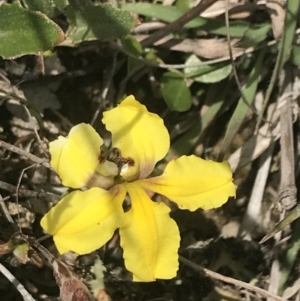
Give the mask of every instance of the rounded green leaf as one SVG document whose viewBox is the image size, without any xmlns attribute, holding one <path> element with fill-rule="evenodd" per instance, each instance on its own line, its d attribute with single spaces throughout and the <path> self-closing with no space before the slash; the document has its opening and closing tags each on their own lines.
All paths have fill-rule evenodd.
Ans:
<svg viewBox="0 0 300 301">
<path fill-rule="evenodd" d="M 110 40 L 123 37 L 129 33 L 133 29 L 136 24 L 136 21 L 132 14 L 127 11 L 123 11 L 114 7 L 108 3 L 97 5 L 95 5 L 85 0 L 79 0 L 75 1 L 70 1 L 70 5 L 64 10 L 70 24 L 67 34 L 67 39 L 71 40 L 74 44 L 83 41 L 99 39 L 100 40 Z"/>
<path fill-rule="evenodd" d="M 30 11 L 23 8 L 17 3 L 13 4 L 3 4 L 0 8 L 0 55 L 4 58 L 13 58 L 28 54 L 36 54 L 51 49 L 56 45 L 60 43 L 64 40 L 64 35 L 62 29 L 40 12 Z"/>
<path fill-rule="evenodd" d="M 186 67 L 184 70 L 185 74 L 189 77 L 198 82 L 205 83 L 215 83 L 219 82 L 224 79 L 230 74 L 232 70 L 232 66 L 230 62 L 224 63 L 222 63 L 210 65 L 205 65 L 197 67 Z M 187 65 L 192 65 L 201 64 L 201 60 L 195 55 L 193 54 L 187 59 L 186 64 Z"/>
<path fill-rule="evenodd" d="M 65 0 L 23 0 L 23 2 L 29 10 L 39 11 L 45 14 L 46 15 L 50 18 L 52 18 L 59 14 L 61 10 L 67 6 L 69 1 Z"/>
<path fill-rule="evenodd" d="M 131 35 L 127 35 L 124 39 L 121 40 L 122 44 L 126 51 L 127 51 L 132 54 L 136 56 L 138 56 L 142 55 L 143 51 L 143 48 L 140 43 L 135 37 Z"/>
<path fill-rule="evenodd" d="M 268 23 L 263 23 L 265 24 L 254 25 L 253 28 L 249 28 L 245 33 L 244 37 L 242 39 L 239 43 L 239 45 L 241 45 L 245 48 L 256 46 L 267 39 L 270 32 L 272 28 L 272 25 Z"/>
<path fill-rule="evenodd" d="M 39 11 L 43 13 L 49 17 L 49 18 L 53 18 L 55 15 L 55 7 L 52 0 L 45 0 L 41 1 L 39 0 L 23 0 L 25 5 L 26 5 L 26 8 L 30 10 Z"/>
<path fill-rule="evenodd" d="M 161 92 L 164 99 L 171 110 L 182 112 L 190 109 L 192 102 L 191 94 L 190 90 L 187 86 L 185 80 L 181 74 L 176 72 L 166 72 L 163 76 L 161 84 Z"/>
</svg>

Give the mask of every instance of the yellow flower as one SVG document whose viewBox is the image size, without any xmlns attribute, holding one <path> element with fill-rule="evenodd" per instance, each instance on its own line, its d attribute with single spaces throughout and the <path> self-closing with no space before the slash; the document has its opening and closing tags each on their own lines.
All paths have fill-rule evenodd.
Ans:
<svg viewBox="0 0 300 301">
<path fill-rule="evenodd" d="M 102 246 L 112 237 L 115 230 L 119 230 L 126 268 L 132 272 L 134 281 L 153 281 L 157 279 L 169 279 L 174 277 L 178 269 L 178 251 L 180 239 L 178 227 L 169 215 L 170 209 L 164 202 L 153 202 L 149 196 L 149 192 L 159 193 L 177 204 L 179 208 L 193 211 L 199 208 L 208 209 L 219 207 L 227 201 L 229 196 L 235 196 L 235 189 L 229 164 L 203 160 L 195 156 L 183 156 L 168 163 L 163 173 L 159 176 L 149 177 L 158 161 L 166 155 L 170 146 L 170 138 L 162 120 L 158 115 L 151 113 L 130 95 L 117 107 L 104 113 L 103 122 L 111 133 L 114 151 L 106 155 L 100 149 L 104 141 L 89 124 L 79 124 L 71 129 L 68 138 L 60 137 L 50 144 L 51 164 L 61 178 L 64 185 L 74 188 L 85 188 L 85 190 L 75 190 L 67 195 L 43 217 L 41 224 L 45 231 L 53 236 L 56 245 L 60 253 L 72 251 L 82 255 L 91 252 Z M 122 208 L 127 193 L 130 198 L 130 203 L 126 210 Z"/>
</svg>

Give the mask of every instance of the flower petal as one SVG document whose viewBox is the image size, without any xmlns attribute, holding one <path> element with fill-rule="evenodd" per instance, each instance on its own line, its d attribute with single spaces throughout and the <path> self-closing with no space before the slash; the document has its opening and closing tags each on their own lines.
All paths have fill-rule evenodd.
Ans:
<svg viewBox="0 0 300 301">
<path fill-rule="evenodd" d="M 224 162 L 220 163 L 211 161 L 204 160 L 195 156 L 183 156 L 175 160 L 171 161 L 166 167 L 164 172 L 161 176 L 138 181 L 140 185 L 147 189 L 163 195 L 178 204 L 179 208 L 183 209 L 187 209 L 191 211 L 201 208 L 206 210 L 219 207 L 223 205 L 227 201 L 230 196 L 235 196 L 235 187 L 232 181 L 232 174 L 230 166 L 228 162 Z"/>
<path fill-rule="evenodd" d="M 129 211 L 125 213 L 123 223 L 120 228 L 121 245 L 124 251 L 124 258 L 126 268 L 133 273 L 133 280 L 146 282 L 158 279 L 169 279 L 175 277 L 178 269 L 178 251 L 180 239 L 178 228 L 174 220 L 170 218 L 169 214 L 170 210 L 164 203 L 158 203 L 152 202 L 144 190 L 136 184 L 132 183 L 127 185 L 127 189 L 131 198 L 132 207 Z"/>
<path fill-rule="evenodd" d="M 122 205 L 126 192 L 124 188 L 120 186 L 116 186 L 110 192 L 97 187 L 84 191 L 74 191 L 67 195 L 41 219 L 41 225 L 45 231 L 53 236 L 57 248 L 60 253 L 64 253 L 68 251 L 73 251 L 79 254 L 85 254 L 93 251 L 104 245 L 112 236 L 114 232 L 119 226 L 122 221 L 124 214 Z"/>
<path fill-rule="evenodd" d="M 138 178 L 145 178 L 152 172 L 157 161 L 161 160 L 166 154 L 169 148 L 170 140 L 168 132 L 164 125 L 163 121 L 158 115 L 148 112 L 145 106 L 140 104 L 133 96 L 129 96 L 117 107 L 104 113 L 103 122 L 106 126 L 107 130 L 112 133 L 112 142 L 113 146 L 119 149 L 123 158 L 130 158 L 134 160 L 134 165 L 129 164 L 121 171 L 121 175 L 129 182 Z"/>
<path fill-rule="evenodd" d="M 104 142 L 91 125 L 82 123 L 72 128 L 67 138 L 61 136 L 56 140 L 50 143 L 49 144 L 49 149 L 51 156 L 51 165 L 61 178 L 63 185 L 75 188 L 79 188 L 85 186 L 96 172 L 106 177 L 115 176 L 118 172 L 117 166 L 113 163 L 106 160 L 104 165 L 99 163 L 100 148 Z"/>
</svg>

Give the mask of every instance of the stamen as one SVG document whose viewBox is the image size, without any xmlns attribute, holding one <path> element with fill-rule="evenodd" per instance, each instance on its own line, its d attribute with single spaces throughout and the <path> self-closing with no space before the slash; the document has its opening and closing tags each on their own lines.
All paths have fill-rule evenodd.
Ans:
<svg viewBox="0 0 300 301">
<path fill-rule="evenodd" d="M 126 158 L 122 157 L 120 150 L 116 148 L 113 148 L 110 153 L 108 157 L 107 156 L 107 160 L 112 162 L 116 164 L 120 172 L 125 165 L 131 166 L 134 166 L 135 164 L 134 160 L 132 158 L 128 157 Z"/>
<path fill-rule="evenodd" d="M 104 152 L 100 149 L 100 154 L 98 155 L 98 159 L 99 163 L 104 163 L 106 160 Z"/>
</svg>

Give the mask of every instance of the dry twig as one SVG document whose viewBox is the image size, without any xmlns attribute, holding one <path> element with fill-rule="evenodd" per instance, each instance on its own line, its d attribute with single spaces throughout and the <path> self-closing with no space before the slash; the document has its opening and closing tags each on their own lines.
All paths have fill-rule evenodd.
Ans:
<svg viewBox="0 0 300 301">
<path fill-rule="evenodd" d="M 19 189 L 18 194 L 19 196 L 23 197 L 27 197 L 40 198 L 46 200 L 44 201 L 57 202 L 60 197 L 61 196 L 50 193 L 46 192 L 41 192 L 23 189 Z M 0 182 L 0 189 L 2 189 L 11 192 L 14 196 L 17 192 L 17 187 L 8 183 L 1 181 Z"/>
<path fill-rule="evenodd" d="M 48 168 L 50 168 L 50 165 L 47 159 L 43 159 L 36 156 L 20 148 L 10 144 L 3 141 L 0 141 L 0 148 L 3 148 L 7 150 L 18 154 L 28 159 L 37 164 L 40 164 Z"/>
<path fill-rule="evenodd" d="M 183 15 L 175 21 L 169 24 L 165 27 L 158 31 L 141 42 L 142 46 L 146 47 L 150 46 L 160 39 L 164 37 L 169 34 L 174 32 L 181 28 L 187 23 L 196 17 L 218 0 L 203 0 L 200 2 L 194 7 L 188 11 Z"/>
<path fill-rule="evenodd" d="M 9 270 L 7 270 L 0 262 L 0 272 L 13 284 L 22 296 L 24 300 L 25 301 L 36 301 L 28 292 L 22 284 L 15 278 L 13 274 L 11 274 Z"/>
<path fill-rule="evenodd" d="M 247 283 L 230 277 L 224 276 L 220 274 L 205 268 L 203 268 L 187 259 L 181 256 L 180 257 L 180 261 L 195 270 L 202 273 L 204 272 L 209 276 L 217 280 L 218 280 L 238 286 L 257 293 L 266 298 L 271 298 L 276 301 L 283 301 L 285 300 L 280 297 L 273 294 L 272 294 L 265 290 L 252 285 Z"/>
<path fill-rule="evenodd" d="M 293 128 L 292 107 L 292 99 L 291 94 L 293 91 L 293 77 L 292 70 L 291 66 L 287 65 L 281 72 L 280 82 L 282 89 L 282 96 L 279 101 L 281 102 L 280 112 L 281 130 L 281 136 L 280 140 L 281 148 L 281 169 L 280 190 L 279 195 L 281 203 L 286 210 L 293 208 L 297 204 L 296 198 L 297 190 L 295 184 L 295 169 L 294 146 Z"/>
<path fill-rule="evenodd" d="M 0 195 L 0 206 L 3 214 L 6 218 L 8 222 L 12 224 L 12 225 L 15 229 L 17 231 L 19 230 L 11 216 L 9 212 L 5 203 L 5 200 L 9 199 L 11 197 L 2 198 L 1 193 Z"/>
</svg>

